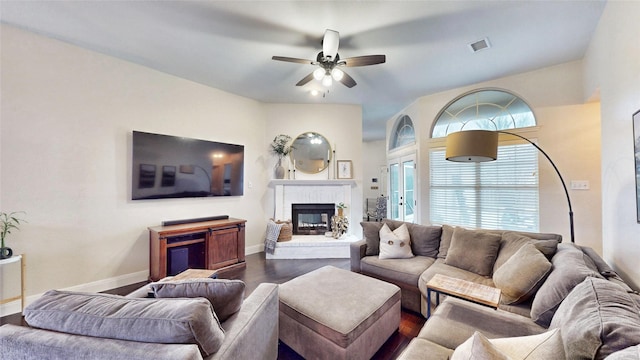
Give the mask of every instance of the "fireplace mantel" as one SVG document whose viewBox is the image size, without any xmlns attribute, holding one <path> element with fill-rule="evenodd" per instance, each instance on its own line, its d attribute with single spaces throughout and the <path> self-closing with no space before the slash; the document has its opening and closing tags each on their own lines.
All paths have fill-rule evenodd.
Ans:
<svg viewBox="0 0 640 360">
<path fill-rule="evenodd" d="M 292 214 L 291 207 L 293 203 L 334 203 L 332 204 L 344 203 L 348 206 L 353 206 L 352 201 L 352 189 L 356 184 L 354 180 L 319 180 L 271 180 L 269 185 L 274 188 L 275 201 L 274 218 L 278 220 L 286 220 L 292 218 Z M 354 223 L 352 218 L 349 223 Z"/>
<path fill-rule="evenodd" d="M 268 183 L 270 187 L 274 187 L 278 185 L 291 186 L 305 186 L 344 185 L 349 185 L 354 188 L 356 184 L 355 180 L 333 179 L 324 179 L 320 180 L 312 179 L 299 180 L 285 179 L 279 180 L 272 180 Z"/>
</svg>

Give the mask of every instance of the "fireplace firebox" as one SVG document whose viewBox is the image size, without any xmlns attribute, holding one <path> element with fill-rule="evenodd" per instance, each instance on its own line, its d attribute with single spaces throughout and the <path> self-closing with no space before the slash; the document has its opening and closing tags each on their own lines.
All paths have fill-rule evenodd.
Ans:
<svg viewBox="0 0 640 360">
<path fill-rule="evenodd" d="M 331 231 L 331 219 L 335 212 L 335 204 L 319 203 L 305 203 L 303 204 L 292 204 L 292 212 L 293 234 L 296 235 L 321 235 Z"/>
</svg>

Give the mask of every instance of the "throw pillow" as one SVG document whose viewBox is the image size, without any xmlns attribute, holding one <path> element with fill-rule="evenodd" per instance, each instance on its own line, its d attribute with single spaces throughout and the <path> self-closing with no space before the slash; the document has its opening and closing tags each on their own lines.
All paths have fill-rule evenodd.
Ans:
<svg viewBox="0 0 640 360">
<path fill-rule="evenodd" d="M 604 279 L 588 277 L 574 288 L 559 306 L 551 322 L 551 328 L 560 328 L 563 334 L 565 353 L 572 354 L 572 358 L 602 359 L 619 350 L 638 344 L 640 340 L 640 309 L 630 295 L 620 286 Z"/>
<path fill-rule="evenodd" d="M 410 236 L 412 252 L 415 255 L 425 256 L 434 258 L 437 256 L 440 244 L 440 240 L 442 231 L 442 226 L 431 226 L 405 222 L 396 220 L 384 219 L 382 224 L 387 224 L 390 229 L 394 230 L 403 225 L 407 227 Z"/>
<path fill-rule="evenodd" d="M 552 270 L 542 285 L 536 293 L 533 300 L 530 314 L 533 321 L 544 327 L 549 327 L 553 316 L 560 304 L 576 285 L 580 283 L 587 277 L 602 277 L 599 273 L 594 271 L 585 264 L 584 255 L 582 251 L 573 244 L 559 244 L 558 249 L 552 260 Z"/>
<path fill-rule="evenodd" d="M 159 282 L 150 284 L 156 298 L 190 298 L 203 297 L 209 300 L 212 305 L 215 312 L 221 322 L 225 321 L 232 315 L 239 311 L 242 305 L 245 291 L 245 283 L 239 280 L 214 279 L 204 278 L 202 279 L 188 279 L 177 281 L 171 281 Z"/>
<path fill-rule="evenodd" d="M 544 333 L 535 335 L 494 339 L 489 339 L 489 342 L 494 345 L 497 349 L 510 358 L 514 360 L 566 360 L 561 333 L 559 329 L 554 329 Z"/>
<path fill-rule="evenodd" d="M 638 345 L 629 347 L 625 349 L 615 352 L 606 358 L 606 360 L 640 360 L 640 344 Z"/>
<path fill-rule="evenodd" d="M 439 248 L 442 231 L 442 226 L 432 226 L 416 224 L 409 224 L 408 227 L 411 240 L 411 245 L 414 255 L 427 256 L 427 257 L 436 258 Z"/>
<path fill-rule="evenodd" d="M 525 244 L 529 243 L 533 244 L 536 248 L 550 260 L 557 250 L 558 242 L 556 239 L 536 239 L 517 232 L 504 232 L 502 235 L 501 245 L 494 267 L 494 272 L 501 266 Z"/>
<path fill-rule="evenodd" d="M 445 259 L 445 264 L 463 269 L 484 276 L 491 276 L 493 267 L 500 245 L 501 235 L 482 231 L 468 230 L 460 227 L 456 227 L 453 232 L 451 243 Z"/>
<path fill-rule="evenodd" d="M 501 301 L 505 304 L 516 304 L 521 303 L 529 299 L 538 289 L 542 284 L 551 270 L 551 264 L 543 254 L 532 244 L 526 243 L 497 270 L 493 275 L 493 279 L 495 286 L 501 289 Z"/>
<path fill-rule="evenodd" d="M 492 344 L 489 341 L 484 335 L 476 331 L 471 337 L 457 347 L 451 357 L 451 360 L 511 360 Z"/>
<path fill-rule="evenodd" d="M 450 245 L 453 234 L 454 228 L 448 225 L 442 225 L 442 233 L 437 258 L 445 259 Z"/>
<path fill-rule="evenodd" d="M 50 290 L 24 309 L 25 321 L 32 327 L 79 335 L 153 343 L 197 344 L 204 355 L 214 354 L 221 346 L 225 336 L 224 331 L 212 310 L 211 304 L 205 299 L 200 298 L 190 299 L 162 299 L 130 298 L 114 295 Z"/>
<path fill-rule="evenodd" d="M 365 256 L 373 256 L 379 254 L 379 246 L 380 240 L 379 233 L 381 228 L 383 224 L 380 222 L 360 222 L 363 229 L 363 233 L 366 243 Z"/>
<path fill-rule="evenodd" d="M 389 228 L 387 224 L 384 224 L 380 231 L 380 249 L 379 258 L 382 259 L 410 258 L 414 256 L 411 251 L 410 240 L 410 236 L 406 224 L 401 225 L 400 227 L 393 231 Z"/>
</svg>

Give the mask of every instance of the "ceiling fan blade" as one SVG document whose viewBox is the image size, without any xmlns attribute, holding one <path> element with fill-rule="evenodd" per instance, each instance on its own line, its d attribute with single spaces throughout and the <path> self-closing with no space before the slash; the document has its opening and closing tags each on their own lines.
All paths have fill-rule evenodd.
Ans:
<svg viewBox="0 0 640 360">
<path fill-rule="evenodd" d="M 296 85 L 297 86 L 302 86 L 306 84 L 312 80 L 314 79 L 313 74 L 314 73 L 311 73 L 299 81 Z"/>
<path fill-rule="evenodd" d="M 272 59 L 273 60 L 289 62 L 306 64 L 310 64 L 313 65 L 315 61 L 309 60 L 304 59 L 287 57 L 279 56 L 273 56 Z"/>
<path fill-rule="evenodd" d="M 343 84 L 349 88 L 351 88 L 355 86 L 357 84 L 355 80 L 349 75 L 345 72 L 343 72 L 343 76 L 342 77 L 339 81 Z"/>
<path fill-rule="evenodd" d="M 327 29 L 324 34 L 322 45 L 323 45 L 323 53 L 325 57 L 330 57 L 332 60 L 336 58 L 336 55 L 338 51 L 339 43 L 339 32 L 333 30 Z"/>
<path fill-rule="evenodd" d="M 361 56 L 343 59 L 339 61 L 339 64 L 343 64 L 348 67 L 365 66 L 378 64 L 385 63 L 386 59 L 386 55 L 369 55 L 365 56 Z"/>
</svg>

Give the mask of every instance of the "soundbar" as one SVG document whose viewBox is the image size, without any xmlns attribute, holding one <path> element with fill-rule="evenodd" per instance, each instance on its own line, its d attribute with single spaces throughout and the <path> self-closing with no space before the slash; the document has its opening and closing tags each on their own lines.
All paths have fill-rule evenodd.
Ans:
<svg viewBox="0 0 640 360">
<path fill-rule="evenodd" d="M 216 216 L 212 216 L 208 217 L 196 218 L 177 220 L 162 221 L 162 226 L 167 226 L 184 224 L 191 223 L 209 221 L 220 220 L 224 220 L 229 219 L 229 215 L 220 215 Z"/>
</svg>

